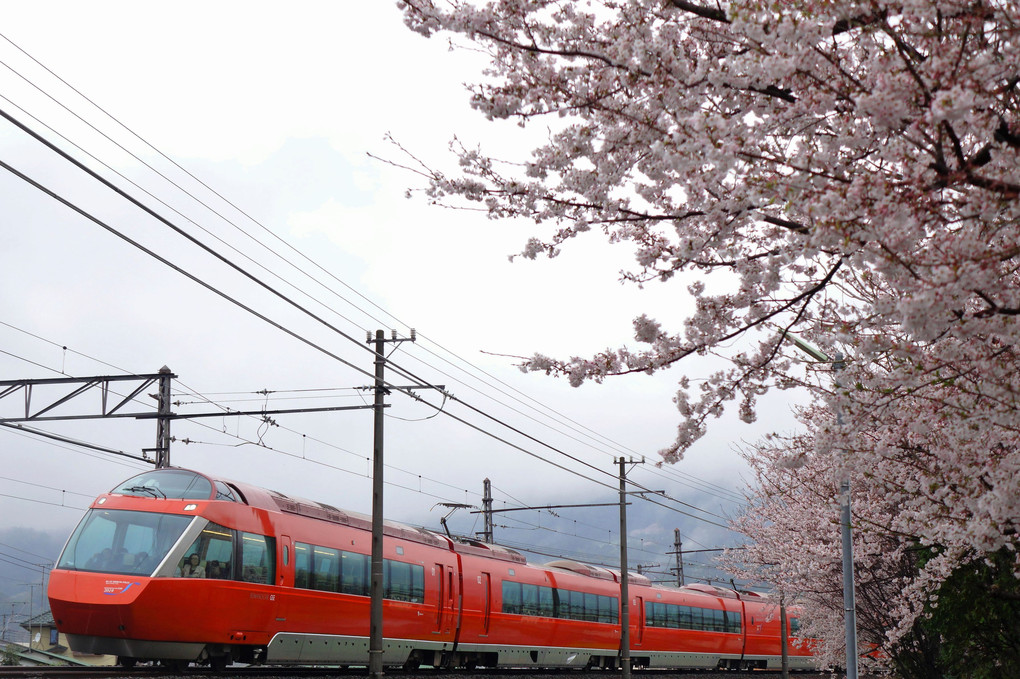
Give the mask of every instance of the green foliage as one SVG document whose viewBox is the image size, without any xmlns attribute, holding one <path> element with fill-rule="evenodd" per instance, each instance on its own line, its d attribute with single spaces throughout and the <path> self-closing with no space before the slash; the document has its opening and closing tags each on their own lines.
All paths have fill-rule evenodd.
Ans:
<svg viewBox="0 0 1020 679">
<path fill-rule="evenodd" d="M 941 639 L 939 658 L 945 676 L 955 679 L 1015 679 L 1020 671 L 1020 580 L 1014 574 L 1016 554 L 1004 549 L 984 560 L 971 563 L 957 569 L 940 588 L 938 602 L 929 609 L 930 617 L 921 622 L 931 635 Z"/>
<path fill-rule="evenodd" d="M 1016 553 L 1003 549 L 982 560 L 977 560 L 958 567 L 942 584 L 933 603 L 929 604 L 910 630 L 889 653 L 895 676 L 901 679 L 1015 679 L 1020 676 L 1020 581 L 1014 573 Z M 921 568 L 934 554 L 930 548 L 919 548 L 909 569 Z M 866 617 L 859 622 L 867 623 Z"/>
<path fill-rule="evenodd" d="M 19 664 L 19 659 L 20 657 L 15 646 L 8 644 L 7 643 L 0 652 L 0 666 L 15 666 Z"/>
</svg>

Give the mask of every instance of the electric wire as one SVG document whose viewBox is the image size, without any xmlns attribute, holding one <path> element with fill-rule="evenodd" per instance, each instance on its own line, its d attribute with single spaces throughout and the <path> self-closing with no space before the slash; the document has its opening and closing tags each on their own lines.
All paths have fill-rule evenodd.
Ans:
<svg viewBox="0 0 1020 679">
<path fill-rule="evenodd" d="M 10 549 L 26 554 L 34 558 L 47 560 L 49 558 L 45 557 L 12 545 L 0 542 L 0 547 L 6 547 Z"/>
<path fill-rule="evenodd" d="M 14 555 L 3 552 L 0 552 L 0 559 L 8 563 L 25 568 L 38 568 L 37 565 L 27 560 L 22 559 Z"/>
<path fill-rule="evenodd" d="M 88 443 L 56 436 L 40 430 L 36 430 L 26 427 L 15 427 L 35 434 L 66 441 L 73 444 L 105 452 L 110 452 L 118 454 L 124 454 L 120 451 L 114 451 L 103 447 Z M 249 440 L 218 430 L 211 426 L 204 423 L 197 422 L 194 423 L 216 432 L 228 435 L 242 441 L 247 444 L 259 446 L 275 452 L 282 452 L 285 454 L 290 454 L 257 442 Z M 36 339 L 55 346 L 63 346 L 38 335 L 25 331 L 22 329 L 7 323 L 3 323 L 4 326 L 25 334 Z M 443 485 L 459 492 L 471 493 L 471 491 L 457 487 L 447 483 L 418 474 L 417 477 L 420 480 L 424 479 L 432 483 Z M 359 454 L 344 449 L 324 441 L 322 441 L 313 437 L 313 440 L 328 446 L 332 448 L 355 456 L 360 460 L 371 461 L 368 459 Z M 415 477 L 415 473 L 392 465 L 386 465 L 387 469 Z M 218 404 L 193 390 L 188 390 L 192 395 L 199 398 L 203 398 L 202 402 L 217 406 Z M 343 468 L 332 467 L 333 468 L 360 476 L 368 476 L 366 475 L 361 475 L 356 472 L 352 472 Z M 102 362 L 106 365 L 124 373 L 123 369 L 108 363 Z M 317 390 L 273 390 L 276 391 L 325 391 L 316 389 Z M 295 434 L 301 433 L 285 427 L 281 427 Z M 442 499 L 450 499 L 434 495 L 428 494 L 432 497 Z M 301 459 L 316 462 L 313 460 L 308 460 L 303 454 Z M 56 372 L 54 369 L 43 366 L 48 370 Z M 409 489 L 406 485 L 400 488 Z M 423 492 L 419 487 L 418 492 Z M 224 415 L 230 415 L 229 411 Z M 240 393 L 238 392 L 226 392 L 229 393 Z M 301 434 L 303 438 L 307 435 Z M 61 347 L 66 350 L 68 347 Z M 209 445 L 218 445 L 216 444 L 206 444 Z M 242 392 L 245 393 L 253 393 L 251 392 Z M 142 458 L 134 458 L 140 460 Z"/>
<path fill-rule="evenodd" d="M 1 32 L 1 37 L 60 82 L 114 122 L 143 144 L 247 219 L 261 228 L 286 248 L 292 251 L 329 276 L 358 296 L 387 315 L 393 317 L 367 297 L 327 270 L 278 235 L 249 214 L 157 148 L 105 109 L 46 66 Z M 55 103 L 132 157 L 227 223 L 261 245 L 268 252 L 278 257 L 352 306 L 379 324 L 383 323 L 323 284 L 271 248 L 252 236 L 200 199 L 154 168 L 122 145 L 110 137 L 30 80 L 4 62 L 0 62 L 6 67 Z"/>
<path fill-rule="evenodd" d="M 158 149 L 127 126 L 117 118 L 47 67 L 18 45 L 9 39 L 6 35 L 0 34 L 4 39 L 60 82 L 116 123 L 130 134 L 180 170 L 207 190 L 256 225 L 290 250 L 301 256 L 305 260 L 357 295 L 380 311 L 384 313 L 388 316 L 400 322 L 397 318 L 375 303 L 314 261 L 299 250 L 288 243 L 260 222 L 224 196 L 172 159 Z M 382 323 L 363 309 L 354 304 L 307 272 L 263 243 L 207 204 L 147 163 L 118 142 L 117 142 L 61 102 L 20 73 L 5 63 L 4 64 L 7 68 L 27 82 L 54 102 L 66 110 L 129 155 L 144 165 L 210 211 L 260 245 L 268 251 L 281 259 L 298 271 L 317 283 L 322 286 L 336 296 L 368 316 L 377 322 Z M 481 372 L 492 379 L 497 379 L 487 373 L 449 351 L 433 340 L 429 339 L 433 344 L 468 364 L 473 368 Z M 563 418 L 563 415 L 543 404 L 529 397 L 529 399 L 558 416 Z M 619 445 L 605 437 L 603 437 L 585 426 L 584 429 L 619 447 Z M 523 402 L 501 390 L 497 389 L 501 393 L 507 395 L 523 404 Z M 209 232 L 189 219 L 193 223 L 207 233 Z M 458 366 L 455 366 L 463 372 L 469 375 L 468 373 Z M 337 314 L 342 318 L 349 321 L 350 320 L 340 314 Z M 510 386 L 499 380 L 495 380 L 506 386 Z M 229 246 L 237 252 L 239 252 L 235 247 Z M 336 313 L 337 312 L 329 307 L 325 307 Z M 255 261 L 245 255 L 249 261 Z M 430 352 L 439 359 L 440 357 L 434 353 Z M 492 397 L 484 394 L 482 395 L 492 399 Z M 166 203 L 160 200 L 162 204 L 166 205 Z M 225 242 L 220 239 L 216 237 L 221 242 Z M 109 169 L 109 164 L 105 166 Z M 264 266 L 263 269 L 269 271 Z M 511 409 L 519 413 L 516 409 Z M 177 214 L 181 213 L 174 210 Z M 449 361 L 445 361 L 452 365 Z M 515 389 L 519 393 L 524 394 Z M 146 191 L 151 196 L 153 195 Z M 138 186 L 132 182 L 136 187 Z"/>
<path fill-rule="evenodd" d="M 295 332 L 179 266 L 137 241 L 13 167 L 5 161 L 0 160 L 1 167 L 38 190 L 204 288 L 297 340 L 364 375 L 374 378 L 370 373 L 322 346 Z M 360 347 L 359 341 L 292 300 L 191 236 L 73 158 L 0 108 L 1 116 L 107 187 L 253 282 Z M 553 462 L 446 411 L 441 412 L 475 430 L 560 469 L 603 486 L 610 487 L 606 484 L 560 464 Z M 449 397 L 476 413 L 502 425 L 532 441 L 556 451 L 600 473 L 606 472 L 569 454 L 559 450 L 451 395 Z M 414 376 L 391 362 L 387 362 L 395 372 L 419 381 L 419 385 L 435 389 L 435 386 Z M 405 389 L 390 384 L 391 389 L 402 392 L 418 401 L 439 408 Z"/>
<path fill-rule="evenodd" d="M 224 258 L 218 255 L 208 247 L 203 245 L 195 239 L 189 236 L 177 227 L 174 226 L 151 210 L 147 208 L 136 200 L 132 198 L 122 191 L 102 178 L 67 155 L 42 138 L 41 136 L 35 135 L 37 139 L 48 146 L 56 152 L 88 173 L 96 179 L 100 181 L 123 197 L 127 199 L 150 214 L 155 217 L 168 226 L 187 238 L 195 244 L 198 245 L 211 254 L 212 254 L 238 271 L 244 271 L 241 269 Z M 341 331 L 327 323 L 322 319 L 313 314 L 302 306 L 297 304 L 285 296 L 278 292 L 274 291 L 275 294 L 285 300 L 305 313 L 319 321 L 320 323 L 324 323 L 328 327 L 333 330 L 340 333 L 343 336 L 357 343 L 357 341 L 346 335 Z M 559 453 L 565 455 L 573 460 L 590 467 L 597 471 L 603 471 L 603 470 L 588 464 L 571 455 L 546 444 L 526 434 L 522 431 L 513 427 L 510 428 L 517 433 L 525 436 L 536 442 L 547 446 Z M 718 518 L 725 518 L 689 504 L 674 498 L 667 498 L 682 505 L 690 507 L 695 510 L 715 516 Z M 485 413 L 462 401 L 460 401 L 462 405 L 466 406 L 478 413 L 487 417 L 498 423 L 508 426 L 506 423 Z M 192 277 L 181 269 L 178 268 L 167 261 L 157 256 L 157 258 L 165 264 L 167 264 L 184 274 L 190 277 L 196 282 L 203 283 L 199 279 Z M 253 313 L 264 320 L 274 324 L 273 322 L 243 305 L 239 305 L 243 308 L 251 313 Z M 33 182 L 23 175 L 21 175 L 21 178 L 32 183 L 41 190 L 48 192 L 40 185 Z M 126 240 L 137 247 L 140 247 L 149 254 L 156 256 L 150 251 L 148 251 L 143 247 L 129 239 Z M 14 119 L 4 112 L 0 110 L 0 115 L 2 115 L 12 122 L 19 124 Z M 262 283 L 252 276 L 248 275 L 250 279 L 259 283 L 268 290 L 272 290 L 272 288 Z M 109 226 L 97 221 L 99 224 L 108 230 L 111 230 Z M 21 126 L 23 130 L 33 134 L 27 127 Z M 68 203 L 64 204 L 75 210 L 76 208 Z M 87 217 L 91 217 L 91 216 L 79 210 L 78 211 Z M 56 194 L 50 192 L 51 197 L 58 198 Z M 113 232 L 124 238 L 124 236 L 115 231 Z M 687 515 L 693 518 L 700 518 L 693 515 Z M 436 408 L 441 412 L 442 412 L 441 406 Z M 14 170 L 8 166 L 7 169 Z M 238 304 L 238 302 L 231 300 L 236 304 Z M 277 325 L 277 327 L 283 329 L 281 326 Z M 346 364 L 353 367 L 351 363 Z M 291 333 L 293 336 L 297 337 L 295 334 Z M 539 458 L 549 462 L 543 458 L 539 457 Z M 224 293 L 220 293 L 222 297 Z M 343 362 L 343 358 L 339 360 Z M 219 291 L 214 289 L 217 293 Z M 342 314 L 340 318 L 343 318 Z M 685 512 L 679 512 L 685 514 Z M 567 469 L 562 467 L 561 467 L 563 469 Z M 96 221 L 94 218 L 93 221 Z M 528 453 L 533 455 L 532 453 Z"/>
<path fill-rule="evenodd" d="M 59 155 L 206 252 L 266 290 L 340 335 L 361 346 L 357 340 L 260 280 L 167 220 L 57 147 L 6 112 L 0 109 L 0 115 Z M 364 374 L 368 373 L 344 359 L 285 327 L 187 271 L 122 233 L 103 221 L 17 170 L 1 160 L 0 165 L 13 174 L 59 202 L 200 285 L 238 306 L 249 313 L 355 370 Z M 525 437 L 598 472 L 609 475 L 605 471 L 537 439 L 495 417 L 451 395 L 452 399 L 476 413 L 502 425 Z M 445 411 L 441 411 L 460 422 L 532 456 L 568 472 L 608 487 L 608 485 L 528 451 Z M 722 525 L 674 508 L 669 508 L 682 514 L 726 528 Z M 411 378 L 415 377 L 395 364 L 395 371 Z M 412 394 L 408 394 L 419 401 L 437 407 Z"/>
<path fill-rule="evenodd" d="M 364 329 L 351 319 L 304 292 L 278 274 L 189 217 L 102 160 L 5 96 L 0 93 L 0 99 L 8 103 L 70 145 L 77 149 L 90 158 L 124 181 L 148 196 L 166 208 L 239 255 L 281 282 L 307 297 L 324 308 L 351 324 Z M 206 207 L 216 215 L 229 224 L 234 224 L 208 206 L 137 156 L 132 153 L 104 134 L 100 132 L 105 137 L 138 161 L 200 204 Z M 67 111 L 89 125 L 90 124 L 68 108 L 64 106 Z M 13 71 L 9 65 L 0 60 L 0 64 Z M 78 168 L 85 169 L 80 164 Z M 257 239 L 251 238 L 261 244 Z"/>
<path fill-rule="evenodd" d="M 35 435 L 56 440 L 97 451 L 128 458 L 143 462 L 149 462 L 148 459 L 125 452 L 97 445 L 29 427 L 23 424 L 7 423 L 0 423 L 0 426 L 8 428 L 31 433 Z"/>
</svg>

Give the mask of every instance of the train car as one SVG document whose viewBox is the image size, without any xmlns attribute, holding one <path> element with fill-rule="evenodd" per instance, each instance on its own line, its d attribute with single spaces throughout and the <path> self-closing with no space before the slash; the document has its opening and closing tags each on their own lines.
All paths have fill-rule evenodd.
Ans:
<svg viewBox="0 0 1020 679">
<path fill-rule="evenodd" d="M 143 473 L 97 499 L 69 540 L 50 578 L 49 599 L 56 623 L 75 651 L 118 655 L 126 665 L 138 660 L 160 660 L 176 663 L 196 661 L 222 666 L 232 661 L 315 664 L 358 662 L 367 657 L 369 626 L 370 519 L 323 504 L 299 500 L 251 486 L 215 480 L 190 471 L 171 469 Z M 388 640 L 383 654 L 386 664 L 402 664 L 413 650 L 442 652 L 452 650 L 456 633 L 459 575 L 449 541 L 429 532 L 389 523 L 385 524 L 384 603 Z M 432 627 L 423 624 L 425 608 L 436 611 Z"/>
<path fill-rule="evenodd" d="M 195 661 L 221 668 L 232 662 L 319 665 L 365 665 L 368 659 L 371 522 L 368 517 L 244 484 L 215 479 L 183 469 L 162 469 L 140 474 L 96 499 L 68 541 L 51 575 L 48 595 L 56 624 L 74 651 L 117 655 L 124 666 L 148 660 L 178 666 Z M 535 566 L 514 550 L 477 542 L 460 542 L 426 530 L 384 522 L 384 666 L 618 667 L 620 652 L 620 573 L 567 560 Z M 652 667 L 778 667 L 779 656 L 778 615 L 765 600 L 717 588 L 662 588 L 631 574 L 630 637 L 634 665 Z"/>
<path fill-rule="evenodd" d="M 656 586 L 649 589 L 637 588 L 639 595 L 633 602 L 643 619 L 644 629 L 639 629 L 639 639 L 631 645 L 636 662 L 647 667 L 677 667 L 711 669 L 780 669 L 782 665 L 779 606 L 769 599 L 758 594 L 699 584 L 676 588 Z M 811 669 L 815 667 L 809 641 L 796 639 L 798 618 L 791 615 L 787 648 L 789 668 L 794 669 Z M 675 643 L 679 633 L 684 639 L 682 646 Z"/>
</svg>

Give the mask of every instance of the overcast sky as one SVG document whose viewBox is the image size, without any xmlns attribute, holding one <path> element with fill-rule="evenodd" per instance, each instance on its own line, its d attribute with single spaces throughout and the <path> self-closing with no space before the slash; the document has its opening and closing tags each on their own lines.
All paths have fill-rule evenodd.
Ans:
<svg viewBox="0 0 1020 679">
<path fill-rule="evenodd" d="M 631 475 L 641 483 L 724 517 L 739 508 L 730 499 L 742 486 L 738 447 L 768 431 L 793 428 L 789 403 L 771 399 L 763 424 L 744 426 L 727 417 L 676 469 L 655 470 L 656 451 L 671 443 L 678 417 L 670 399 L 682 370 L 696 378 L 714 366 L 690 362 L 658 377 L 638 375 L 573 389 L 561 379 L 520 372 L 506 355 L 584 355 L 632 341 L 631 320 L 644 311 L 676 328 L 687 308 L 681 284 L 637 290 L 617 282 L 630 253 L 589 233 L 554 260 L 508 261 L 541 226 L 489 221 L 482 213 L 446 210 L 403 195 L 419 178 L 368 156 L 406 161 L 385 138 L 388 133 L 417 156 L 442 167 L 452 163 L 446 146 L 453 137 L 496 151 L 519 149 L 533 132 L 487 122 L 469 109 L 464 86 L 484 64 L 479 54 L 448 50 L 442 39 L 425 40 L 404 28 L 394 2 L 182 2 L 173 4 L 43 1 L 5 6 L 0 49 L 0 108 L 37 130 L 175 224 L 347 335 L 324 327 L 189 243 L 4 121 L 0 121 L 0 159 L 206 283 L 291 330 L 300 340 L 251 315 L 4 170 L 0 179 L 0 379 L 157 372 L 164 364 L 174 371 L 175 412 L 368 404 L 371 357 L 363 348 L 366 330 L 418 331 L 418 343 L 397 346 L 392 361 L 481 411 L 421 391 L 442 413 L 396 394 L 386 417 L 387 516 L 438 527 L 442 501 L 479 504 L 483 478 L 491 478 L 499 506 L 615 501 L 614 456 L 646 457 Z M 371 410 L 277 416 L 274 425 L 236 416 L 173 423 L 172 463 L 361 511 L 370 512 Z M 146 465 L 0 429 L 0 511 L 4 524 L 70 530 L 90 500 Z M 618 537 L 611 509 L 505 514 L 496 535 L 513 544 L 544 543 L 564 534 L 589 538 L 595 555 Z M 645 564 L 672 545 L 674 527 L 681 527 L 690 549 L 734 541 L 732 533 L 661 508 L 636 510 L 630 529 Z M 39 424 L 39 428 L 134 454 L 156 443 L 151 419 Z M 481 520 L 461 509 L 450 521 L 462 532 L 481 530 Z M 0 412 L 9 417 L 25 407 L 22 393 L 0 400 Z M 100 398 L 93 392 L 74 412 L 95 412 Z M 134 410 L 153 409 L 154 401 L 144 397 Z M 36 389 L 33 404 L 55 392 Z"/>
</svg>

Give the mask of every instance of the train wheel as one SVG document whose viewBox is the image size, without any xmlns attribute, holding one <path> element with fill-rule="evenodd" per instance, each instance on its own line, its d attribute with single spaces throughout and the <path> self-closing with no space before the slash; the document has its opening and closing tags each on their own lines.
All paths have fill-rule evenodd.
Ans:
<svg viewBox="0 0 1020 679">
<path fill-rule="evenodd" d="M 122 667 L 126 669 L 130 669 L 136 666 L 137 660 L 136 658 L 130 657 L 118 656 L 117 660 L 117 664 Z"/>
<path fill-rule="evenodd" d="M 189 668 L 189 663 L 186 661 L 178 659 L 165 659 L 160 661 L 160 665 L 166 668 L 170 673 L 183 673 Z"/>
<path fill-rule="evenodd" d="M 209 657 L 210 668 L 215 672 L 219 673 L 225 670 L 230 663 L 230 656 L 226 654 L 222 655 L 213 655 Z"/>
</svg>

